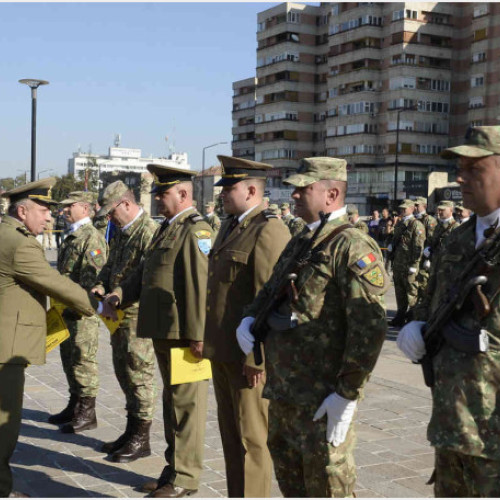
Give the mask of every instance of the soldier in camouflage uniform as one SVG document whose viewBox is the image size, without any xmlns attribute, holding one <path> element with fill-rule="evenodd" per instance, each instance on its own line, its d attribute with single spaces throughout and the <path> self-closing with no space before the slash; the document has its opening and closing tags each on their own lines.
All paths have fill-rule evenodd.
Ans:
<svg viewBox="0 0 500 500">
<path fill-rule="evenodd" d="M 500 497 L 500 400 L 499 395 L 500 373 L 500 271 L 497 254 L 495 263 L 482 290 L 490 303 L 491 312 L 481 319 L 469 302 L 457 312 L 445 329 L 457 325 L 469 333 L 466 338 L 477 341 L 480 331 L 489 338 L 489 349 L 470 348 L 469 342 L 457 344 L 457 335 L 443 335 L 443 345 L 433 360 L 435 382 L 432 390 L 433 408 L 428 430 L 428 439 L 435 448 L 435 497 Z M 457 181 L 461 187 L 464 203 L 477 214 L 453 231 L 446 239 L 430 276 L 426 302 L 416 312 L 418 321 L 410 322 L 399 334 L 398 345 L 407 357 L 415 361 L 421 359 L 426 351 L 421 332 L 424 322 L 442 307 L 449 294 L 448 288 L 461 273 L 476 251 L 492 233 L 492 227 L 498 231 L 498 222 L 500 215 L 500 126 L 486 126 L 469 129 L 464 145 L 443 150 L 443 158 L 458 158 L 458 170 Z"/>
<path fill-rule="evenodd" d="M 470 219 L 471 214 L 471 210 L 470 210 L 462 205 L 456 205 L 455 209 L 457 216 L 457 221 L 460 225 L 466 222 Z"/>
<path fill-rule="evenodd" d="M 270 399 L 268 444 L 271 452 L 280 489 L 285 497 L 352 497 L 356 478 L 354 458 L 355 434 L 352 421 L 365 384 L 380 352 L 387 330 L 383 297 L 390 283 L 384 269 L 381 253 L 375 241 L 349 224 L 344 203 L 347 186 L 346 161 L 341 159 L 316 157 L 303 159 L 297 173 L 283 182 L 296 186 L 292 196 L 296 202 L 297 211 L 306 222 L 310 231 L 292 239 L 281 255 L 270 279 L 250 306 L 245 309 L 245 317 L 236 331 L 240 348 L 247 354 L 252 351 L 255 339 L 250 331 L 253 320 L 274 292 L 289 262 L 293 260 L 302 240 L 310 238 L 318 223 L 319 210 L 330 214 L 328 222 L 319 235 L 306 265 L 298 271 L 295 285 L 298 297 L 291 293 L 268 318 L 270 330 L 265 341 L 267 379 L 263 396 Z"/>
<path fill-rule="evenodd" d="M 99 198 L 94 200 L 93 209 L 94 213 L 92 221 L 95 228 L 105 237 L 106 236 L 109 220 L 107 216 L 100 213 L 101 206 L 102 200 L 100 196 Z"/>
<path fill-rule="evenodd" d="M 401 218 L 394 228 L 394 235 L 393 240 L 388 249 L 393 260 L 393 276 L 397 307 L 397 313 L 390 323 L 391 326 L 403 326 L 407 317 L 408 308 L 412 308 L 416 303 L 418 296 L 418 284 L 416 279 L 419 270 L 425 239 L 425 229 L 422 223 L 414 217 L 414 202 L 409 199 L 405 199 L 399 206 L 399 211 Z"/>
<path fill-rule="evenodd" d="M 221 226 L 221 220 L 215 212 L 215 202 L 208 202 L 205 206 L 205 214 L 204 219 L 211 227 L 213 230 L 214 239 L 216 237 Z"/>
<path fill-rule="evenodd" d="M 432 236 L 429 240 L 429 244 L 425 247 L 424 256 L 432 261 L 437 260 L 437 256 L 442 246 L 444 240 L 452 231 L 458 227 L 459 223 L 453 218 L 454 202 L 445 200 L 440 203 L 437 208 L 438 210 L 438 224 L 434 231 Z"/>
<path fill-rule="evenodd" d="M 417 197 L 415 201 L 415 209 L 414 216 L 424 225 L 425 231 L 425 239 L 424 248 L 429 246 L 435 229 L 437 225 L 437 222 L 435 218 L 426 212 L 427 206 L 427 199 L 424 197 Z M 420 265 L 419 271 L 417 276 L 418 292 L 417 302 L 419 302 L 423 299 L 427 285 L 430 267 L 430 262 L 423 255 Z"/>
<path fill-rule="evenodd" d="M 154 405 L 156 394 L 154 351 L 152 340 L 137 337 L 136 333 L 139 304 L 137 300 L 124 310 L 125 315 L 119 327 L 111 337 L 114 371 L 126 398 L 127 424 L 125 431 L 117 440 L 104 444 L 101 450 L 111 455 L 111 460 L 117 462 L 129 462 L 151 454 L 149 440 L 150 429 L 154 413 Z M 138 267 L 147 249 L 158 226 L 136 201 L 134 195 L 122 181 L 116 181 L 108 186 L 103 193 L 102 206 L 98 214 L 108 217 L 119 229 L 112 240 L 108 261 L 99 274 L 97 280 L 97 286 L 92 290 L 102 295 L 111 292 L 130 271 Z"/>
<path fill-rule="evenodd" d="M 281 218 L 282 220 L 289 229 L 291 224 L 295 217 L 291 214 L 290 209 L 290 204 L 286 202 L 282 203 L 281 203 L 280 207 L 281 213 Z"/>
<path fill-rule="evenodd" d="M 349 221 L 355 228 L 360 230 L 366 234 L 369 234 L 369 230 L 367 224 L 360 219 L 358 209 L 353 205 L 347 205 L 347 213 Z"/>
<path fill-rule="evenodd" d="M 290 222 L 289 229 L 292 236 L 293 237 L 299 234 L 305 229 L 306 225 L 305 221 L 300 217 L 296 217 Z"/>
<path fill-rule="evenodd" d="M 95 428 L 97 424 L 95 404 L 99 384 L 97 358 L 99 320 L 97 316 L 82 318 L 71 309 L 65 309 L 63 315 L 71 337 L 60 345 L 60 353 L 63 367 L 69 385 L 70 399 L 67 407 L 61 413 L 49 416 L 49 423 L 65 424 L 61 429 L 63 433 L 75 433 Z M 58 271 L 80 285 L 89 291 L 95 284 L 97 275 L 107 261 L 107 246 L 103 236 L 93 227 L 90 217 L 93 200 L 92 192 L 70 192 L 69 198 L 61 202 L 65 216 L 71 226 L 60 248 L 57 265 Z"/>
</svg>

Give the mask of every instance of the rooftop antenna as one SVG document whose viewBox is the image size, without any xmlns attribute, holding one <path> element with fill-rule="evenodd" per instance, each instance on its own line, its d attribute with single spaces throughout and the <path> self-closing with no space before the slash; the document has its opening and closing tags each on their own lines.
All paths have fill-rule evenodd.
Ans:
<svg viewBox="0 0 500 500">
<path fill-rule="evenodd" d="M 114 145 L 116 147 L 120 147 L 121 141 L 121 134 L 117 133 L 119 134 L 115 134 Z"/>
</svg>

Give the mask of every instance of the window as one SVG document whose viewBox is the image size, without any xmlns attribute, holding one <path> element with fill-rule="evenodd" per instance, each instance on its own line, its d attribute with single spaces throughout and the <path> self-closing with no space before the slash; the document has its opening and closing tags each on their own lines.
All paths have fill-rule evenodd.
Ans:
<svg viewBox="0 0 500 500">
<path fill-rule="evenodd" d="M 266 28 L 266 22 L 259 22 L 257 26 L 257 32 L 260 32 L 265 30 Z"/>
<path fill-rule="evenodd" d="M 399 10 L 397 11 L 393 11 L 392 17 L 392 21 L 396 21 L 402 19 L 404 19 L 404 10 Z"/>
<path fill-rule="evenodd" d="M 287 19 L 289 23 L 300 23 L 300 13 L 293 11 L 289 11 L 288 13 L 288 17 Z"/>
<path fill-rule="evenodd" d="M 331 98 L 338 96 L 338 87 L 331 89 L 329 89 L 328 93 L 328 97 Z"/>
<path fill-rule="evenodd" d="M 476 63 L 481 62 L 486 60 L 486 53 L 484 52 L 477 52 L 472 54 L 472 63 Z"/>
<path fill-rule="evenodd" d="M 475 97 L 471 97 L 469 101 L 469 108 L 480 108 L 484 106 L 484 101 L 483 96 L 473 96 Z"/>
<path fill-rule="evenodd" d="M 408 9 L 406 9 L 405 12 L 405 17 L 408 19 L 417 19 L 418 15 L 418 12 L 414 10 Z"/>
<path fill-rule="evenodd" d="M 474 42 L 475 41 L 477 41 L 485 39 L 487 36 L 487 29 L 485 28 L 477 30 L 476 30 L 473 35 Z"/>
<path fill-rule="evenodd" d="M 416 77 L 398 77 L 394 78 L 390 78 L 390 89 L 393 90 L 405 88 L 411 89 L 415 89 L 416 87 Z"/>
<path fill-rule="evenodd" d="M 473 75 L 471 78 L 470 83 L 472 88 L 480 87 L 484 85 L 484 75 L 480 74 L 478 75 Z"/>
<path fill-rule="evenodd" d="M 482 16 L 488 14 L 488 6 L 487 4 L 484 4 L 474 7 L 473 16 L 474 18 Z"/>
</svg>

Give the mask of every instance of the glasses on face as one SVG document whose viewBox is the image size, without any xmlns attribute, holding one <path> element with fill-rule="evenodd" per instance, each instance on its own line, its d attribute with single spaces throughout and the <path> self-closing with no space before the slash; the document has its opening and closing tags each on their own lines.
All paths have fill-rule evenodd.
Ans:
<svg viewBox="0 0 500 500">
<path fill-rule="evenodd" d="M 114 207 L 110 210 L 109 211 L 107 215 L 109 217 L 111 217 L 114 213 L 118 206 L 120 206 L 123 202 L 123 200 L 121 201 Z"/>
</svg>

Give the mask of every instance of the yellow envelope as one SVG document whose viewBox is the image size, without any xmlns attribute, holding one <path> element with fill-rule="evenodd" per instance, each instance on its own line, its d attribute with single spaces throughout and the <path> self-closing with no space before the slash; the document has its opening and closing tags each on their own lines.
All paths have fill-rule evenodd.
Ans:
<svg viewBox="0 0 500 500">
<path fill-rule="evenodd" d="M 70 335 L 60 311 L 57 307 L 54 306 L 49 309 L 46 316 L 47 320 L 46 354 L 48 353 L 68 338 Z"/>
<path fill-rule="evenodd" d="M 171 385 L 178 385 L 178 384 L 195 382 L 212 378 L 211 364 L 209 359 L 199 359 L 194 357 L 188 347 L 184 348 L 171 348 Z"/>
<path fill-rule="evenodd" d="M 100 315 L 99 316 L 103 322 L 110 332 L 111 335 L 115 333 L 115 332 L 119 327 L 126 313 L 122 310 L 118 309 L 116 311 L 118 318 L 117 322 L 110 319 L 105 318 L 104 316 Z"/>
<path fill-rule="evenodd" d="M 64 304 L 51 297 L 50 298 L 50 306 L 51 308 L 55 308 L 62 312 L 67 306 Z"/>
</svg>

